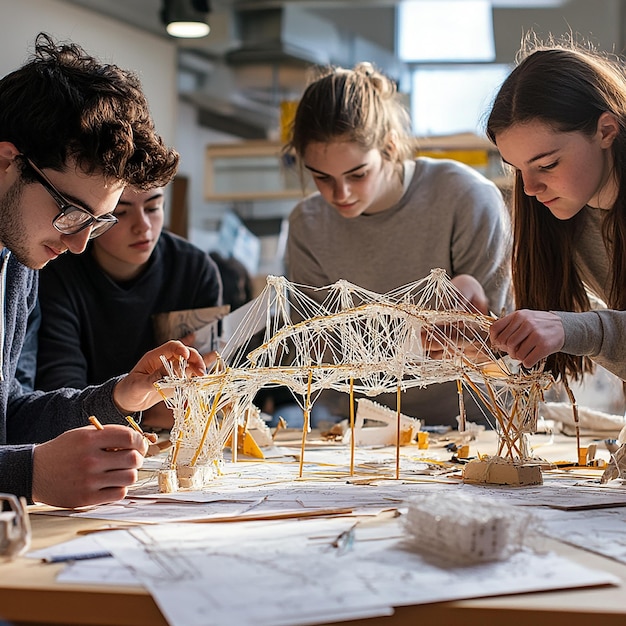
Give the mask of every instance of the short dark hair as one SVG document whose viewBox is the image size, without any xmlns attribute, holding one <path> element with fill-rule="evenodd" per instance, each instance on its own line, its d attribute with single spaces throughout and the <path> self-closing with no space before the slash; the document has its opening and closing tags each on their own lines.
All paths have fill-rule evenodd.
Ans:
<svg viewBox="0 0 626 626">
<path fill-rule="evenodd" d="M 35 41 L 35 52 L 26 64 L 0 79 L 0 140 L 12 143 L 41 167 L 64 170 L 69 160 L 74 160 L 79 167 L 87 172 L 98 172 L 105 176 L 142 189 L 165 185 L 172 179 L 178 166 L 179 156 L 176 151 L 165 146 L 161 137 L 156 134 L 148 104 L 137 76 L 114 65 L 102 63 L 73 43 L 56 44 L 49 35 L 40 32 Z"/>
</svg>

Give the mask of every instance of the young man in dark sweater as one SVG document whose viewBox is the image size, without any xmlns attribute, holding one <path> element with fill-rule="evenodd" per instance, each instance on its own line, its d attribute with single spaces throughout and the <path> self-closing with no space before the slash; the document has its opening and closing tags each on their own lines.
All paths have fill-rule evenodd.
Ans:
<svg viewBox="0 0 626 626">
<path fill-rule="evenodd" d="M 218 268 L 208 254 L 184 239 L 162 229 L 164 221 L 164 188 L 157 187 L 144 191 L 125 188 L 114 213 L 119 223 L 102 236 L 91 241 L 82 255 L 67 254 L 43 269 L 39 277 L 39 300 L 42 316 L 38 335 L 36 389 L 47 391 L 64 387 L 83 388 L 103 382 L 130 370 L 141 356 L 158 345 L 153 317 L 161 313 L 221 306 L 221 282 Z M 173 422 L 172 411 L 161 402 L 144 412 L 142 422 L 150 427 L 172 428 Z M 216 346 L 211 346 L 204 358 L 209 359 Z"/>
</svg>

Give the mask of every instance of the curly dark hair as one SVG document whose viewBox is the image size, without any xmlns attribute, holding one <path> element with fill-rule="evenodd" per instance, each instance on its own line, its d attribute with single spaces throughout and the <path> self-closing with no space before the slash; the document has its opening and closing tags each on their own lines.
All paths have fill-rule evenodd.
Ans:
<svg viewBox="0 0 626 626">
<path fill-rule="evenodd" d="M 44 32 L 36 37 L 34 54 L 27 64 L 0 79 L 0 141 L 9 141 L 41 167 L 63 171 L 69 160 L 74 160 L 79 167 L 89 173 L 97 172 L 136 188 L 145 189 L 166 184 L 174 177 L 180 157 L 176 151 L 164 145 L 162 138 L 155 131 L 148 104 L 137 76 L 114 65 L 101 63 L 74 43 L 57 44 Z"/>
</svg>

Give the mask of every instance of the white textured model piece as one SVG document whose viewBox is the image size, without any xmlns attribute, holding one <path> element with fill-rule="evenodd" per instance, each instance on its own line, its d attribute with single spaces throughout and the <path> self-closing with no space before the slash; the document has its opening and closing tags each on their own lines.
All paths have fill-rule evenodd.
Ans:
<svg viewBox="0 0 626 626">
<path fill-rule="evenodd" d="M 381 445 L 397 445 L 399 436 L 399 445 L 407 445 L 414 442 L 422 425 L 421 420 L 401 414 L 398 416 L 397 411 L 366 398 L 358 398 L 357 403 L 356 421 L 354 427 L 354 440 L 356 446 Z M 350 442 L 353 434 L 349 429 L 344 436 L 344 441 Z"/>
<path fill-rule="evenodd" d="M 541 364 L 529 370 L 522 370 L 492 351 L 486 340 L 493 318 L 479 313 L 452 284 L 444 270 L 434 269 L 426 278 L 385 294 L 373 293 L 343 280 L 321 289 L 292 284 L 283 277 L 269 276 L 264 291 L 252 303 L 238 328 L 225 346 L 213 369 L 206 376 L 190 378 L 176 374 L 184 368 L 170 362 L 167 376 L 157 384 L 174 413 L 173 446 L 167 468 L 162 471 L 161 490 L 200 486 L 220 472 L 223 447 L 232 434 L 234 440 L 257 391 L 264 387 L 287 386 L 304 413 L 303 448 L 313 404 L 323 389 L 333 389 L 350 394 L 350 424 L 355 428 L 354 393 L 374 398 L 384 392 L 397 392 L 397 415 L 401 414 L 402 390 L 454 380 L 458 384 L 461 420 L 464 416 L 462 387 L 472 390 L 489 412 L 499 433 L 498 456 L 515 465 L 525 465 L 530 457 L 523 434 L 536 429 L 538 403 L 553 380 Z M 489 481 L 489 473 L 482 467 L 468 477 L 474 481 Z M 305 294 L 314 290 L 327 294 L 321 305 Z M 254 344 L 255 332 L 265 327 L 261 344 Z M 300 460 L 300 476 L 303 468 L 303 453 Z M 234 458 L 238 446 L 232 444 Z"/>
<path fill-rule="evenodd" d="M 436 494 L 413 497 L 407 501 L 408 509 L 404 519 L 407 536 L 406 543 L 414 550 L 432 558 L 455 565 L 467 565 L 504 560 L 525 546 L 526 537 L 533 526 L 531 515 L 519 507 L 515 507 L 499 502 L 456 494 L 454 498 L 442 497 Z"/>
<path fill-rule="evenodd" d="M 613 480 L 619 479 L 622 480 L 626 480 L 626 444 L 622 444 L 614 453 L 611 453 L 611 457 L 609 462 L 601 477 L 601 484 L 605 484 Z"/>
</svg>

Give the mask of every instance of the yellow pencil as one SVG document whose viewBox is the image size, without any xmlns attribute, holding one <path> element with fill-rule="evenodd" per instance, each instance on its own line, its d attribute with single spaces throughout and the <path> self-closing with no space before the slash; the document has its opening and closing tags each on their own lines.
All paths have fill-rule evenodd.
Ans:
<svg viewBox="0 0 626 626">
<path fill-rule="evenodd" d="M 100 422 L 96 416 L 92 415 L 88 419 L 91 424 L 98 430 L 103 430 L 103 426 Z"/>
<path fill-rule="evenodd" d="M 134 419 L 130 416 L 126 416 L 126 421 L 130 424 L 132 428 L 142 435 L 145 436 L 144 432 Z"/>
</svg>

